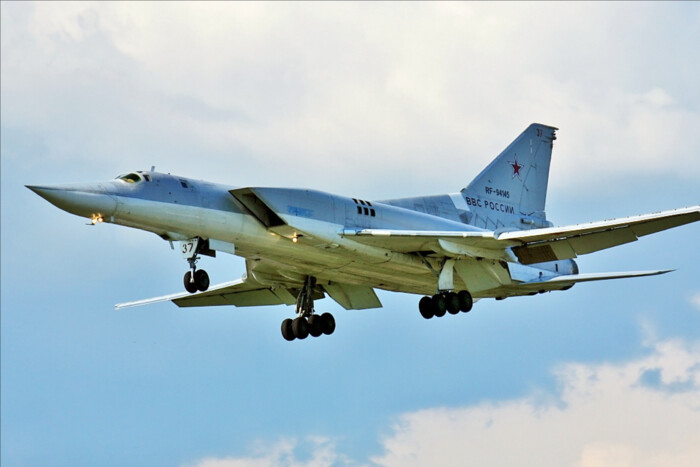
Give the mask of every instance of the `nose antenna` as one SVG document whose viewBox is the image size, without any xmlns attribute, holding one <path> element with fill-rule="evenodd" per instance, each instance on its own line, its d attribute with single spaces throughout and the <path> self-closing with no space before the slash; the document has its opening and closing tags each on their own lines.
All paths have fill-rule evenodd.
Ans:
<svg viewBox="0 0 700 467">
<path fill-rule="evenodd" d="M 151 170 L 149 171 L 154 172 L 155 170 L 155 166 L 153 166 L 155 165 L 151 166 Z"/>
</svg>

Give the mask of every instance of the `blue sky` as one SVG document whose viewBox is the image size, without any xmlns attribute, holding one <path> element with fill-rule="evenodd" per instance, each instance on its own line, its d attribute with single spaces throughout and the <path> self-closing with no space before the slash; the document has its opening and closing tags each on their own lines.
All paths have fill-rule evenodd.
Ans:
<svg viewBox="0 0 700 467">
<path fill-rule="evenodd" d="M 327 299 L 316 307 L 334 313 L 339 326 L 333 337 L 289 343 L 280 338 L 279 324 L 292 310 L 284 307 L 179 309 L 170 303 L 114 312 L 114 303 L 179 291 L 186 263 L 155 235 L 110 225 L 89 226 L 32 194 L 24 185 L 111 179 L 120 173 L 151 168 L 234 185 L 303 186 L 371 199 L 458 191 L 532 121 L 560 127 L 553 155 L 547 211 L 554 223 L 569 224 L 694 205 L 700 203 L 700 87 L 696 45 L 700 40 L 700 8 L 697 3 L 511 4 L 260 4 L 2 3 L 1 156 L 2 465 L 424 465 L 431 462 L 446 465 L 697 465 L 700 459 L 700 225 L 686 226 L 580 259 L 583 272 L 672 268 L 678 271 L 659 277 L 579 285 L 565 293 L 478 303 L 471 314 L 425 322 L 417 312 L 418 297 L 380 292 L 383 310 L 346 311 Z M 215 283 L 241 276 L 241 260 L 224 255 L 203 262 Z"/>
</svg>

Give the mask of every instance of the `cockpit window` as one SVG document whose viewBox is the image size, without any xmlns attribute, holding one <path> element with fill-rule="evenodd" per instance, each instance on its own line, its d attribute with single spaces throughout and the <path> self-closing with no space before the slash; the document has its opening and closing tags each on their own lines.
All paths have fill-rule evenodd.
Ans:
<svg viewBox="0 0 700 467">
<path fill-rule="evenodd" d="M 138 183 L 142 181 L 143 180 L 140 174 L 136 173 L 131 173 L 123 175 L 122 175 L 116 178 L 122 180 L 128 183 Z"/>
</svg>

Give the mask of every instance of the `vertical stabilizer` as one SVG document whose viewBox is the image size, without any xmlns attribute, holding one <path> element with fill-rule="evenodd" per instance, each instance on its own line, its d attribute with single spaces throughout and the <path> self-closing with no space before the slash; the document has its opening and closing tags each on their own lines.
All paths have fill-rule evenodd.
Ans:
<svg viewBox="0 0 700 467">
<path fill-rule="evenodd" d="M 556 128 L 539 124 L 532 124 L 519 136 L 461 192 L 472 212 L 471 224 L 488 229 L 496 229 L 505 227 L 523 229 L 548 226 L 545 213 L 545 205 L 552 149 Z"/>
</svg>

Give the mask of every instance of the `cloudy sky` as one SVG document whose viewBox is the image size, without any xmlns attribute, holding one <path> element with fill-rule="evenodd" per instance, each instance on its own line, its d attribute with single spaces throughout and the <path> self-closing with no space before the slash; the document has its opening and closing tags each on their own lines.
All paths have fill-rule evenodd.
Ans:
<svg viewBox="0 0 700 467">
<path fill-rule="evenodd" d="M 580 285 L 565 293 L 478 303 L 472 314 L 427 322 L 418 315 L 415 296 L 380 293 L 384 309 L 346 312 L 326 299 L 316 307 L 335 314 L 339 330 L 330 338 L 288 343 L 279 336 L 279 323 L 292 312 L 286 307 L 183 309 L 167 304 L 115 312 L 114 303 L 179 291 L 186 263 L 155 235 L 110 225 L 90 226 L 33 195 L 24 185 L 104 180 L 129 171 L 150 168 L 233 185 L 303 186 L 371 199 L 458 191 L 532 121 L 560 127 L 554 149 L 547 212 L 554 223 L 567 224 L 700 204 L 699 3 L 294 3 L 1 3 L 1 157 L 2 465 L 175 465 L 179 466 L 300 465 L 698 465 L 700 454 L 700 225 L 687 226 L 579 260 L 583 272 L 668 268 L 678 271 L 658 277 Z M 239 258 L 221 257 L 203 262 L 215 283 L 238 278 L 244 269 Z"/>
</svg>

